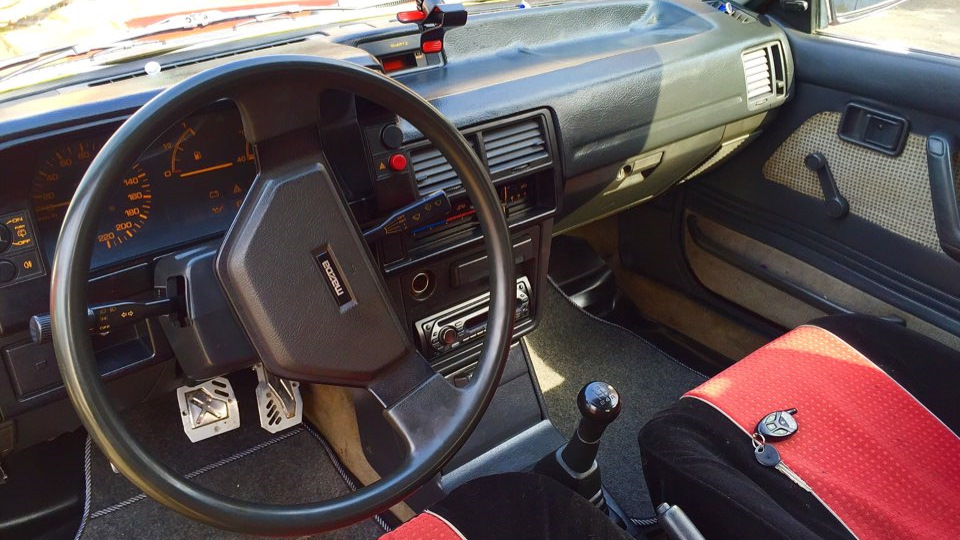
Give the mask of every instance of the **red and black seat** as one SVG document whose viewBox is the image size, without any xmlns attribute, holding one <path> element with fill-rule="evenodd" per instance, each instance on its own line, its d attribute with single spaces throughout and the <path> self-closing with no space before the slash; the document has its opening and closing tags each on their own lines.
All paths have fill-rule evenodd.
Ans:
<svg viewBox="0 0 960 540">
<path fill-rule="evenodd" d="M 382 536 L 380 540 L 457 540 L 463 537 L 470 540 L 531 539 L 581 539 L 632 540 L 631 536 L 618 527 L 589 501 L 551 478 L 533 473 L 504 473 L 475 479 L 459 487 L 427 512 L 420 514 L 392 532 Z"/>
<path fill-rule="evenodd" d="M 960 537 L 960 468 L 950 464 L 960 456 L 960 352 L 907 329 L 874 317 L 850 315 L 824 318 L 786 334 L 685 396 L 673 407 L 660 413 L 645 426 L 639 435 L 644 471 L 655 505 L 664 502 L 681 506 L 707 538 L 872 538 Z M 759 464 L 751 431 L 766 413 L 797 406 L 798 431 L 781 442 L 775 442 L 789 471 Z"/>
</svg>

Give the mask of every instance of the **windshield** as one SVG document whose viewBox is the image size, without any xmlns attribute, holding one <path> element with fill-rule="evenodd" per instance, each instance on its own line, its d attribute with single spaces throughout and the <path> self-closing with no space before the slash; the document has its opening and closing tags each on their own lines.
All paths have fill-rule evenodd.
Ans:
<svg viewBox="0 0 960 540">
<path fill-rule="evenodd" d="M 152 42 L 167 41 L 227 30 L 235 31 L 258 22 L 289 22 L 310 17 L 312 24 L 341 21 L 414 7 L 414 2 L 370 0 L 319 0 L 260 2 L 225 0 L 199 2 L 193 0 L 55 0 L 14 0 L 0 8 L 0 60 L 28 57 L 71 47 L 71 54 L 84 53 L 113 43 L 150 37 Z"/>
<path fill-rule="evenodd" d="M 107 66 L 125 65 L 135 60 L 150 74 L 151 63 L 145 61 L 175 51 L 183 51 L 242 39 L 285 35 L 291 31 L 310 32 L 322 25 L 378 16 L 394 16 L 399 11 L 417 9 L 414 0 L 319 0 L 258 2 L 226 0 L 199 2 L 191 0 L 8 0 L 0 9 L 0 94 L 19 89 L 35 88 L 42 84 L 96 71 Z M 161 65 L 153 61 L 155 71 L 159 71 Z"/>
<path fill-rule="evenodd" d="M 0 60 L 37 54 L 55 49 L 80 45 L 80 49 L 100 43 L 119 40 L 170 19 L 178 21 L 191 14 L 237 15 L 227 21 L 217 23 L 215 18 L 207 17 L 208 23 L 198 19 L 196 28 L 182 30 L 179 36 L 172 32 L 167 38 L 182 38 L 184 33 L 201 33 L 227 29 L 232 29 L 258 19 L 287 20 L 308 17 L 320 17 L 323 22 L 335 22 L 374 14 L 377 4 L 382 6 L 388 2 L 364 0 L 319 0 L 260 2 L 229 0 L 198 1 L 194 0 L 14 0 L 0 7 Z M 406 3 L 389 1 L 389 11 L 395 11 Z"/>
</svg>

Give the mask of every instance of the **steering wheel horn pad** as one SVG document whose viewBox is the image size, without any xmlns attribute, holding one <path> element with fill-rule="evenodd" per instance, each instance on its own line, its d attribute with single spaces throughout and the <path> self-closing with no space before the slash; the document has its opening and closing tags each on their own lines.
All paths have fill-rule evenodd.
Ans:
<svg viewBox="0 0 960 540">
<path fill-rule="evenodd" d="M 119 470 L 150 497 L 188 517 L 224 529 L 255 535 L 305 535 L 343 527 L 388 509 L 436 475 L 466 441 L 493 398 L 511 341 L 516 287 L 511 237 L 488 173 L 464 137 L 427 102 L 396 81 L 364 67 L 333 59 L 275 55 L 241 60 L 204 71 L 168 88 L 133 114 L 106 143 L 90 165 L 65 215 L 51 274 L 51 308 L 54 345 L 67 393 L 92 439 Z M 99 217 L 115 184 L 157 136 L 180 119 L 221 98 L 236 102 L 248 141 L 256 144 L 261 172 L 215 263 L 224 289 L 264 364 L 282 376 L 368 387 L 384 405 L 384 414 L 406 446 L 407 452 L 395 471 L 381 471 L 381 480 L 333 500 L 302 504 L 280 505 L 237 500 L 196 485 L 147 453 L 126 428 L 103 385 L 87 327 L 88 273 Z M 371 256 L 331 177 L 318 143 L 315 126 L 321 92 L 330 89 L 348 92 L 388 108 L 418 129 L 451 164 L 473 204 L 483 236 L 490 270 L 490 306 L 487 330 L 471 384 L 459 390 L 434 373 L 412 347 L 391 307 Z M 323 260 L 332 260 L 351 297 L 341 305 L 332 295 Z M 302 290 L 303 299 L 289 297 L 294 289 Z"/>
<path fill-rule="evenodd" d="M 256 352 L 268 370 L 279 376 L 300 381 L 363 386 L 394 361 L 410 354 L 414 349 L 389 301 L 383 281 L 353 218 L 318 150 L 319 136 L 299 132 L 282 146 L 290 155 L 283 170 L 263 169 L 221 246 L 215 268 L 225 291 Z"/>
</svg>

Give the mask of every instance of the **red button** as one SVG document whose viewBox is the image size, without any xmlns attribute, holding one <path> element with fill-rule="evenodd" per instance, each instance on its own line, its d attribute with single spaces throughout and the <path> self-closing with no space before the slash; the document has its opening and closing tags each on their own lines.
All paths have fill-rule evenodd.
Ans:
<svg viewBox="0 0 960 540">
<path fill-rule="evenodd" d="M 422 43 L 421 48 L 424 53 L 435 53 L 440 52 L 443 48 L 443 42 L 440 40 L 430 40 Z"/>
<path fill-rule="evenodd" d="M 413 23 L 422 21 L 426 18 L 426 14 L 421 11 L 408 11 L 404 12 L 397 13 L 397 20 L 402 23 Z"/>
<path fill-rule="evenodd" d="M 401 171 L 407 168 L 407 158 L 402 154 L 397 153 L 392 155 L 389 159 L 389 165 L 392 170 L 397 171 Z"/>
</svg>

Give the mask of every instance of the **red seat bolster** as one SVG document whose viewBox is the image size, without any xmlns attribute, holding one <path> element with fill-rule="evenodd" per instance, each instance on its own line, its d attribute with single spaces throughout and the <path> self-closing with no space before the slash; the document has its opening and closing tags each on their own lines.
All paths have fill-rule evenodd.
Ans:
<svg viewBox="0 0 960 540">
<path fill-rule="evenodd" d="M 430 512 L 425 512 L 416 516 L 396 529 L 381 536 L 379 540 L 465 540 L 464 536 L 451 524 L 442 518 Z"/>
</svg>

